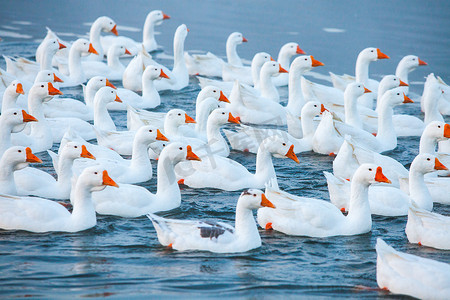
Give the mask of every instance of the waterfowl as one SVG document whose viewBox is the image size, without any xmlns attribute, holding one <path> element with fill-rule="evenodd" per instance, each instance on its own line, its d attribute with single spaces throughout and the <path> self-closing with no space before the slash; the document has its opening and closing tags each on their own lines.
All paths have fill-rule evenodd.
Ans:
<svg viewBox="0 0 450 300">
<path fill-rule="evenodd" d="M 82 65 L 82 58 L 81 60 L 82 55 L 91 53 L 98 56 L 98 53 L 91 43 L 85 39 L 77 39 L 72 45 L 70 49 L 68 60 L 69 80 L 65 82 L 65 86 L 75 86 L 83 83 L 87 81 L 87 78 L 84 72 Z"/>
<path fill-rule="evenodd" d="M 262 67 L 264 63 L 269 61 L 273 61 L 272 57 L 268 53 L 264 52 L 258 52 L 253 58 L 250 67 L 246 66 L 237 66 L 229 64 L 224 64 L 222 70 L 222 78 L 224 82 L 219 84 L 227 91 L 231 91 L 233 81 L 237 80 L 241 83 L 249 85 L 253 85 L 256 89 L 259 85 L 260 72 Z M 199 77 L 197 78 L 201 78 L 200 84 L 203 88 L 205 83 L 210 80 L 212 85 L 214 85 L 221 81 Z M 227 83 L 229 80 L 231 83 Z"/>
<path fill-rule="evenodd" d="M 130 51 L 122 44 L 117 43 L 109 47 L 107 54 L 107 63 L 100 61 L 94 61 L 88 60 L 82 61 L 82 67 L 87 78 L 89 79 L 95 76 L 102 76 L 106 77 L 110 80 L 121 80 L 126 67 L 120 62 L 119 58 L 124 55 L 131 55 Z"/>
<path fill-rule="evenodd" d="M 291 58 L 296 55 L 306 54 L 305 53 L 301 48 L 300 48 L 298 44 L 294 42 L 290 42 L 283 45 L 280 50 L 278 55 L 277 60 L 283 68 L 284 68 L 288 71 L 290 71 Z M 287 74 L 279 74 L 281 75 L 273 78 L 272 79 L 272 80 L 276 86 L 283 86 L 288 85 L 289 81 L 289 75 Z"/>
<path fill-rule="evenodd" d="M 117 25 L 110 17 L 102 16 L 97 18 L 91 26 L 89 36 L 89 40 L 93 47 L 96 51 L 98 55 L 91 55 L 87 58 L 90 59 L 100 61 L 104 59 L 104 54 L 108 52 L 103 50 L 101 42 L 101 32 L 110 32 L 117 36 L 118 36 Z"/>
<path fill-rule="evenodd" d="M 23 130 L 28 122 L 37 122 L 37 119 L 30 115 L 24 110 L 16 108 L 12 108 L 2 112 L 0 116 L 0 157 L 9 148 L 13 145 L 11 139 L 11 134 L 14 132 L 19 132 Z"/>
<path fill-rule="evenodd" d="M 418 57 L 414 55 L 407 55 L 402 58 L 399 62 L 396 68 L 395 75 L 401 80 L 407 84 L 409 84 L 409 73 L 415 70 L 417 67 L 429 65 L 424 61 L 422 60 Z M 403 88 L 403 91 L 407 96 L 409 92 L 409 87 L 408 85 Z"/>
<path fill-rule="evenodd" d="M 235 228 L 229 225 L 221 222 L 193 221 L 167 219 L 151 214 L 146 215 L 152 222 L 156 230 L 159 242 L 163 245 L 179 251 L 196 250 L 207 251 L 219 253 L 230 253 L 245 252 L 261 246 L 261 240 L 253 215 L 252 210 L 262 207 L 275 208 L 275 206 L 267 199 L 261 190 L 250 189 L 243 192 L 239 198 L 236 207 L 236 211 Z"/>
</svg>

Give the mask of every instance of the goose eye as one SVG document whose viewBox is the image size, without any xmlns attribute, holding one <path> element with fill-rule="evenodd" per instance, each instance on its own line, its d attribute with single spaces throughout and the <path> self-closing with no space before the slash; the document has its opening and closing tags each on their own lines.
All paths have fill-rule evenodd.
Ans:
<svg viewBox="0 0 450 300">
<path fill-rule="evenodd" d="M 55 44 L 57 42 L 54 41 L 53 43 Z"/>
<path fill-rule="evenodd" d="M 225 115 L 225 112 L 222 112 L 223 115 Z"/>
<path fill-rule="evenodd" d="M 254 194 L 252 195 L 255 197 L 258 195 Z"/>
<path fill-rule="evenodd" d="M 371 52 L 374 52 L 374 50 L 371 50 Z"/>
<path fill-rule="evenodd" d="M 396 78 L 392 79 L 395 81 L 396 81 Z"/>
<path fill-rule="evenodd" d="M 306 61 L 307 61 L 307 58 L 303 59 Z"/>
<path fill-rule="evenodd" d="M 74 146 L 75 149 L 79 148 L 77 147 L 79 146 Z"/>
<path fill-rule="evenodd" d="M 367 169 L 370 171 L 372 171 L 372 168 Z"/>
<path fill-rule="evenodd" d="M 153 130 L 149 130 L 150 133 L 154 131 Z"/>
<path fill-rule="evenodd" d="M 17 112 L 14 112 L 14 115 L 17 115 Z"/>
<path fill-rule="evenodd" d="M 99 172 L 94 172 L 95 175 L 99 174 L 97 173 Z"/>
<path fill-rule="evenodd" d="M 13 86 L 16 86 L 16 84 L 13 84 Z"/>
<path fill-rule="evenodd" d="M 100 79 L 101 82 L 103 82 L 103 79 Z"/>
<path fill-rule="evenodd" d="M 274 63 L 273 66 L 276 66 Z"/>
<path fill-rule="evenodd" d="M 397 95 L 400 95 L 400 93 L 397 93 Z"/>
<path fill-rule="evenodd" d="M 111 25 L 114 23 L 110 22 Z"/>
<path fill-rule="evenodd" d="M 183 150 L 183 148 L 181 147 L 179 147 L 179 150 Z"/>
<path fill-rule="evenodd" d="M 86 43 L 83 44 L 86 45 Z"/>
<path fill-rule="evenodd" d="M 18 150 L 19 153 L 23 152 L 21 151 L 23 150 Z"/>
<path fill-rule="evenodd" d="M 48 76 L 51 76 L 51 74 L 48 74 Z"/>
<path fill-rule="evenodd" d="M 441 128 L 440 124 L 439 126 L 438 124 L 438 128 Z"/>
<path fill-rule="evenodd" d="M 153 70 L 157 71 L 159 69 L 156 68 Z"/>
<path fill-rule="evenodd" d="M 314 107 L 317 107 L 317 105 L 314 105 Z"/>
<path fill-rule="evenodd" d="M 178 113 L 178 116 L 181 116 L 181 113 Z"/>
<path fill-rule="evenodd" d="M 111 91 L 112 94 L 115 92 Z"/>
<path fill-rule="evenodd" d="M 213 90 L 214 93 L 216 93 L 216 90 Z"/>
<path fill-rule="evenodd" d="M 414 61 L 415 61 L 415 58 L 411 59 Z"/>
<path fill-rule="evenodd" d="M 41 88 L 44 88 L 44 85 L 41 85 Z"/>
<path fill-rule="evenodd" d="M 286 143 L 281 144 L 284 146 L 286 146 Z"/>
</svg>

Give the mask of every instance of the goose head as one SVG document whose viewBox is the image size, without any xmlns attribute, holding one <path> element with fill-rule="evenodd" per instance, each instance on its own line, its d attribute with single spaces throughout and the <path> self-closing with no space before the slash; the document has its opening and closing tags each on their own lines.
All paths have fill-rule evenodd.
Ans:
<svg viewBox="0 0 450 300">
<path fill-rule="evenodd" d="M 252 61 L 251 65 L 257 67 L 257 68 L 261 68 L 264 64 L 265 63 L 270 61 L 274 61 L 270 54 L 269 54 L 265 52 L 258 52 L 260 53 L 256 53 L 253 58 Z"/>
<path fill-rule="evenodd" d="M 160 10 L 152 10 L 147 16 L 147 20 L 156 25 L 161 25 L 163 21 L 163 20 L 168 19 L 171 17 L 165 14 Z"/>
<path fill-rule="evenodd" d="M 34 155 L 29 147 L 14 146 L 7 149 L 4 153 L 1 159 L 2 163 L 6 162 L 13 166 L 14 170 L 20 170 L 24 168 L 29 166 L 30 163 L 42 163 L 41 159 Z"/>
<path fill-rule="evenodd" d="M 82 55 L 89 55 L 90 53 L 98 55 L 98 52 L 88 40 L 82 38 L 77 40 L 72 44 L 71 51 L 76 51 L 80 53 Z"/>
<path fill-rule="evenodd" d="M 54 54 L 59 50 L 66 48 L 66 46 L 58 41 L 59 40 L 55 38 L 52 38 L 44 40 L 43 44 L 42 44 L 45 50 L 53 54 Z"/>
<path fill-rule="evenodd" d="M 294 149 L 294 145 L 290 143 L 285 141 L 286 140 L 281 137 L 276 135 L 275 136 L 271 136 L 264 139 L 260 146 L 261 147 L 262 147 L 268 151 L 273 154 L 274 157 L 281 158 L 289 158 L 293 160 L 298 163 L 299 163 L 299 161 L 293 149 Z"/>
<path fill-rule="evenodd" d="M 63 82 L 53 71 L 49 70 L 42 70 L 40 71 L 39 71 L 35 79 L 35 83 L 38 82 L 49 82 L 53 83 L 58 82 Z"/>
<path fill-rule="evenodd" d="M 198 103 L 208 98 L 213 98 L 219 101 L 230 103 L 228 99 L 224 94 L 221 89 L 218 88 L 214 86 L 205 86 L 199 93 L 197 97 L 197 103 Z"/>
<path fill-rule="evenodd" d="M 381 96 L 385 91 L 401 86 L 408 86 L 408 84 L 404 82 L 398 77 L 394 75 L 385 75 L 380 82 L 378 89 L 378 92 Z"/>
<path fill-rule="evenodd" d="M 17 98 L 20 94 L 24 94 L 23 86 L 21 82 L 18 80 L 13 80 L 8 86 L 5 90 L 4 93 L 11 97 Z"/>
<path fill-rule="evenodd" d="M 135 139 L 136 139 L 141 143 L 147 145 L 148 145 L 156 141 L 163 141 L 168 142 L 169 140 L 161 133 L 159 129 L 154 126 L 150 125 L 147 125 L 140 127 L 136 133 Z"/>
<path fill-rule="evenodd" d="M 409 72 L 413 71 L 414 70 L 419 66 L 423 66 L 428 64 L 422 60 L 417 56 L 413 55 L 408 55 L 404 57 L 403 57 L 399 63 L 399 67 L 400 67 L 407 70 Z"/>
<path fill-rule="evenodd" d="M 174 37 L 174 40 L 184 40 L 186 38 L 189 31 L 189 30 L 185 24 L 181 24 L 181 25 L 177 27 Z"/>
<path fill-rule="evenodd" d="M 174 165 L 182 161 L 188 160 L 197 161 L 201 161 L 201 159 L 192 151 L 192 147 L 189 145 L 182 143 L 177 142 L 173 142 L 163 148 L 160 157 L 165 156 L 163 157 L 168 157 L 172 162 Z"/>
<path fill-rule="evenodd" d="M 38 98 L 43 100 L 44 101 L 48 101 L 52 99 L 54 95 L 62 95 L 63 93 L 59 90 L 54 87 L 51 82 L 38 82 L 33 85 L 29 92 L 30 96 L 38 97 Z"/>
<path fill-rule="evenodd" d="M 388 56 L 380 51 L 380 49 L 371 47 L 370 47 L 361 51 L 359 55 L 358 54 L 358 59 L 361 58 L 368 61 L 376 61 L 379 59 L 389 59 L 389 56 Z"/>
<path fill-rule="evenodd" d="M 92 159 L 95 160 L 96 158 L 87 150 L 86 146 L 78 142 L 74 142 L 73 141 L 66 143 L 62 149 L 61 156 L 64 157 L 71 159 L 84 158 Z"/>
<path fill-rule="evenodd" d="M 165 74 L 162 68 L 158 66 L 150 65 L 149 66 L 148 65 L 143 73 L 143 79 L 147 81 L 151 81 L 159 79 L 165 78 L 169 79 L 169 76 Z"/>
<path fill-rule="evenodd" d="M 87 84 L 86 87 L 87 90 L 92 90 L 90 91 L 96 92 L 101 88 L 106 86 L 116 89 L 116 88 L 106 77 L 100 76 L 95 76 L 90 79 Z"/>
<path fill-rule="evenodd" d="M 123 44 L 115 42 L 108 50 L 108 58 L 111 54 L 113 58 L 114 57 L 119 57 L 125 55 L 132 55 L 131 53 Z"/>
<path fill-rule="evenodd" d="M 239 119 L 232 115 L 231 111 L 229 109 L 223 108 L 217 108 L 212 111 L 208 118 L 208 124 L 214 124 L 219 126 L 224 125 L 228 123 L 240 124 L 240 123 Z"/>
<path fill-rule="evenodd" d="M 117 29 L 117 25 L 111 18 L 104 16 L 101 17 L 97 18 L 93 25 L 96 24 L 101 27 L 102 31 L 105 32 L 111 32 L 117 36 L 118 34 Z"/>
<path fill-rule="evenodd" d="M 242 192 L 238 200 L 239 205 L 243 205 L 243 206 L 253 210 L 254 209 L 260 209 L 258 208 L 266 207 L 275 208 L 275 206 L 271 201 L 267 199 L 265 195 L 261 190 L 255 189 L 249 189 Z"/>
<path fill-rule="evenodd" d="M 448 168 L 441 163 L 437 157 L 431 154 L 425 153 L 416 156 L 416 157 L 411 164 L 411 170 L 413 170 L 421 174 L 425 174 L 439 170 L 448 170 Z"/>
<path fill-rule="evenodd" d="M 352 99 L 356 99 L 361 96 L 365 93 L 369 93 L 371 92 L 369 89 L 365 88 L 363 84 L 359 82 L 353 82 L 349 84 L 348 84 L 346 88 L 344 93 L 344 97 L 346 96 L 348 97 L 352 97 Z"/>
<path fill-rule="evenodd" d="M 449 139 L 450 137 L 450 125 L 440 121 L 431 121 L 425 128 L 422 134 L 422 136 L 434 139 L 437 142 Z"/>
<path fill-rule="evenodd" d="M 288 73 L 278 62 L 274 61 L 270 61 L 265 63 L 261 69 L 260 74 L 261 74 L 260 77 L 262 78 L 267 74 L 270 76 L 276 77 L 277 76 L 281 73 Z"/>
<path fill-rule="evenodd" d="M 302 118 L 304 117 L 309 118 L 313 118 L 316 116 L 321 114 L 326 110 L 323 104 L 317 101 L 309 101 L 303 106 L 302 111 Z"/>
<path fill-rule="evenodd" d="M 194 119 L 187 114 L 184 110 L 178 109 L 172 109 L 166 114 L 165 121 L 165 129 L 166 127 L 166 123 L 175 125 L 176 127 L 189 123 L 196 123 Z"/>
<path fill-rule="evenodd" d="M 386 103 L 389 106 L 393 107 L 405 103 L 413 103 L 413 101 L 402 92 L 404 91 L 400 88 L 395 88 L 385 92 L 381 99 L 382 104 Z"/>
<path fill-rule="evenodd" d="M 234 32 L 230 34 L 227 40 L 227 44 L 233 44 L 238 45 L 248 41 L 245 37 L 243 37 L 242 33 L 238 32 Z"/>
<path fill-rule="evenodd" d="M 280 53 L 279 57 L 281 54 L 285 54 L 291 57 L 295 55 L 301 54 L 305 54 L 305 52 L 300 48 L 298 44 L 294 42 L 289 42 L 291 43 L 287 43 L 281 47 L 283 48 L 280 49 Z"/>
<path fill-rule="evenodd" d="M 81 184 L 86 188 L 92 192 L 104 190 L 108 186 L 119 187 L 117 183 L 112 179 L 109 176 L 108 172 L 101 166 L 92 166 L 84 169 L 77 179 L 77 185 Z"/>
<path fill-rule="evenodd" d="M 35 122 L 39 121 L 36 118 L 29 114 L 24 110 L 16 108 L 12 108 L 2 112 L 0 116 L 0 123 L 2 124 L 9 125 L 8 127 L 12 128 L 10 132 L 19 132 L 23 130 L 26 123 L 31 122 Z"/>
<path fill-rule="evenodd" d="M 382 169 L 381 167 L 376 165 L 377 164 L 370 164 L 366 163 L 368 164 L 363 164 L 359 166 L 357 170 L 355 172 L 352 178 L 352 181 L 356 181 L 366 186 L 369 186 L 370 184 L 377 183 L 391 183 L 391 181 L 383 174 Z"/>
<path fill-rule="evenodd" d="M 95 103 L 108 103 L 116 101 L 121 103 L 122 101 L 118 95 L 116 89 L 114 89 L 108 86 L 104 86 L 99 89 L 95 95 L 94 102 Z"/>
<path fill-rule="evenodd" d="M 294 59 L 290 67 L 290 72 L 300 72 L 300 74 L 303 74 L 311 70 L 314 67 L 323 66 L 325 65 L 321 62 L 317 60 L 312 56 L 304 55 L 303 55 Z"/>
</svg>

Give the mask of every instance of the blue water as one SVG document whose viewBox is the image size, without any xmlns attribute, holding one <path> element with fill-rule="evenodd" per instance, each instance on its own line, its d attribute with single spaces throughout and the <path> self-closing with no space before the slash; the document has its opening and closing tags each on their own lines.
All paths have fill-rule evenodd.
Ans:
<svg viewBox="0 0 450 300">
<path fill-rule="evenodd" d="M 389 293 L 377 290 L 375 241 L 379 236 L 399 250 L 450 263 L 449 252 L 408 244 L 404 231 L 406 218 L 374 217 L 372 233 L 352 237 L 314 238 L 290 237 L 280 233 L 260 231 L 263 243 L 261 248 L 242 254 L 217 254 L 202 252 L 179 252 L 167 250 L 158 243 L 153 225 L 146 217 L 132 219 L 98 216 L 98 226 L 89 230 L 75 234 L 57 233 L 40 234 L 0 231 L 0 295 L 5 298 L 22 297 L 49 298 L 99 297 L 110 296 L 119 298 L 168 296 L 172 298 L 235 297 L 253 298 L 280 295 L 293 298 L 301 296 L 340 297 L 386 297 Z M 187 50 L 206 50 L 223 56 L 226 37 L 233 31 L 241 31 L 250 42 L 238 47 L 239 54 L 250 61 L 255 52 L 266 51 L 276 58 L 279 48 L 286 42 L 295 41 L 308 53 L 326 64 L 316 72 L 354 73 L 354 62 L 359 51 L 368 46 L 378 47 L 392 58 L 371 64 L 371 73 L 374 78 L 394 72 L 397 63 L 404 55 L 415 54 L 430 64 L 411 73 L 413 99 L 422 93 L 424 78 L 431 71 L 450 82 L 450 62 L 448 46 L 450 42 L 450 2 L 446 1 L 265 1 L 136 1 L 17 1 L 0 1 L 0 54 L 25 56 L 32 59 L 39 40 L 45 36 L 45 25 L 61 34 L 61 39 L 70 40 L 89 31 L 89 26 L 82 24 L 102 15 L 110 16 L 120 25 L 141 28 L 147 13 L 153 9 L 160 9 L 172 17 L 156 30 L 162 33 L 156 37 L 167 53 L 171 55 L 173 33 L 178 24 L 185 23 L 190 30 L 186 43 Z M 299 166 L 290 160 L 273 159 L 281 188 L 294 194 L 329 199 L 322 171 L 332 171 L 332 158 L 311 153 L 302 153 Z M 182 207 L 160 215 L 180 219 L 218 219 L 232 223 L 234 219 L 234 207 L 240 192 L 225 192 L 209 189 L 197 190 L 182 188 Z M 166 111 L 173 107 L 180 107 L 193 114 L 195 98 L 199 90 L 196 78 L 191 78 L 190 85 L 180 92 L 162 92 L 162 105 L 157 111 Z M 418 152 L 419 138 L 400 138 L 398 148 L 388 154 L 408 166 Z M 233 152 L 229 156 L 255 171 L 255 155 Z M 399 110 L 423 117 L 417 104 L 403 105 Z M 38 153 L 45 163 L 39 167 L 53 173 L 48 154 Z M 124 113 L 113 113 L 119 128 L 124 129 L 126 119 Z M 63 89 L 66 95 L 81 98 L 81 88 Z M 450 216 L 450 208 L 436 204 L 436 212 Z M 152 191 L 156 191 L 156 179 L 141 184 Z M 141 32 L 122 31 L 118 33 L 140 39 Z M 345 32 L 327 32 L 323 28 L 337 28 Z M 0 65 L 3 69 L 6 65 L 1 57 Z M 170 66 L 170 60 L 160 61 Z M 288 95 L 284 88 L 280 94 Z"/>
</svg>

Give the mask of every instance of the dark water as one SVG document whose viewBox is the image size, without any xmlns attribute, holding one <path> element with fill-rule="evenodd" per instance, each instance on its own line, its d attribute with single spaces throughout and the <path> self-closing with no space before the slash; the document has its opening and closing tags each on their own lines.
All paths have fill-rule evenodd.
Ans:
<svg viewBox="0 0 450 300">
<path fill-rule="evenodd" d="M 227 297 L 257 298 L 278 295 L 285 297 L 388 297 L 388 293 L 376 290 L 376 254 L 374 249 L 376 237 L 382 237 L 397 249 L 446 262 L 450 261 L 448 252 L 408 244 L 404 231 L 406 218 L 374 217 L 372 233 L 352 237 L 314 238 L 291 237 L 275 232 L 260 231 L 264 243 L 261 248 L 242 254 L 217 254 L 202 252 L 182 252 L 168 251 L 157 242 L 155 230 L 147 218 L 128 219 L 98 216 L 98 226 L 89 230 L 73 234 L 58 233 L 36 234 L 0 231 L 0 295 L 4 297 L 64 298 L 113 296 L 118 298 L 152 296 L 169 296 L 174 298 Z M 153 9 L 161 9 L 172 18 L 159 27 L 158 41 L 170 55 L 173 32 L 179 24 L 186 23 L 191 31 L 186 41 L 186 49 L 202 49 L 224 56 L 226 36 L 233 31 L 241 31 L 250 42 L 237 48 L 241 56 L 249 60 L 257 51 L 267 51 L 275 57 L 282 44 L 295 40 L 308 53 L 327 65 L 317 72 L 354 73 L 354 61 L 359 51 L 368 46 L 378 47 L 392 59 L 371 64 L 371 75 L 376 78 L 394 72 L 397 62 L 406 54 L 416 54 L 430 64 L 411 73 L 412 91 L 417 95 L 422 93 L 424 77 L 432 71 L 450 83 L 450 62 L 448 46 L 450 42 L 450 1 L 282 1 L 247 1 L 240 3 L 229 1 L 22 1 L 0 1 L 0 54 L 33 57 L 37 43 L 45 34 L 45 26 L 49 26 L 68 41 L 86 33 L 90 27 L 82 24 L 102 15 L 110 16 L 120 25 L 141 28 L 147 13 Z M 311 153 L 300 154 L 300 166 L 289 160 L 273 159 L 281 188 L 291 193 L 328 199 L 326 183 L 321 171 L 332 171 L 332 158 Z M 160 215 L 183 219 L 218 219 L 233 223 L 235 203 L 240 192 L 228 192 L 183 188 L 181 207 Z M 193 114 L 195 97 L 199 90 L 196 79 L 192 78 L 190 86 L 178 92 L 163 92 L 160 112 L 177 106 Z M 388 154 L 407 166 L 418 152 L 418 138 L 401 138 L 397 149 Z M 232 152 L 230 157 L 242 163 L 251 170 L 255 169 L 255 155 Z M 417 103 L 399 109 L 423 118 Z M 123 128 L 126 121 L 123 113 L 114 113 L 115 122 Z M 65 89 L 64 93 L 80 99 L 81 89 Z M 436 204 L 436 212 L 450 216 L 450 208 Z M 119 33 L 140 39 L 141 32 L 124 31 L 119 28 Z M 39 157 L 45 158 L 43 168 L 51 172 L 49 157 L 43 153 Z M 156 179 L 142 184 L 152 191 L 156 191 Z M 345 32 L 327 32 L 323 28 L 338 28 Z M 0 58 L 0 67 L 5 67 L 4 60 Z"/>
</svg>

